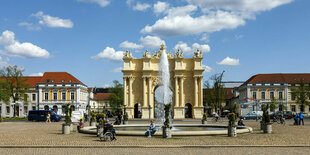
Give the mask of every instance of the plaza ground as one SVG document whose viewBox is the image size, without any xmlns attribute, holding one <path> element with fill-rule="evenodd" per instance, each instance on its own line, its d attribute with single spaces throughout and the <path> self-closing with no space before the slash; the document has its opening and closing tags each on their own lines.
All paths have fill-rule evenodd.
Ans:
<svg viewBox="0 0 310 155">
<path fill-rule="evenodd" d="M 305 126 L 293 126 L 293 120 L 287 120 L 287 125 L 273 124 L 273 134 L 264 134 L 259 128 L 259 123 L 253 120 L 245 121 L 245 124 L 253 128 L 253 133 L 242 134 L 238 134 L 238 137 L 233 138 L 226 135 L 214 136 L 174 136 L 170 139 L 165 139 L 158 137 L 147 138 L 142 136 L 117 136 L 118 140 L 115 142 L 100 142 L 98 136 L 87 134 L 83 134 L 75 132 L 69 135 L 63 135 L 61 132 L 61 124 L 64 122 L 50 123 L 20 121 L 22 122 L 8 122 L 0 123 L 0 150 L 0 154 L 26 154 L 34 152 L 49 154 L 50 150 L 54 153 L 58 152 L 66 154 L 71 153 L 78 154 L 83 152 L 87 153 L 91 150 L 95 153 L 101 151 L 122 154 L 132 154 L 137 153 L 142 154 L 154 154 L 151 152 L 177 154 L 181 153 L 192 154 L 199 154 L 206 151 L 213 154 L 230 154 L 232 150 L 233 153 L 250 154 L 258 154 L 262 152 L 273 154 L 287 153 L 292 154 L 301 154 L 303 153 L 310 154 L 310 119 L 305 119 Z M 182 121 L 175 121 L 176 124 L 199 124 L 201 120 L 184 120 Z M 129 124 L 137 124 L 148 123 L 147 121 L 130 121 Z M 228 124 L 225 120 L 224 122 L 207 122 L 215 124 Z"/>
</svg>

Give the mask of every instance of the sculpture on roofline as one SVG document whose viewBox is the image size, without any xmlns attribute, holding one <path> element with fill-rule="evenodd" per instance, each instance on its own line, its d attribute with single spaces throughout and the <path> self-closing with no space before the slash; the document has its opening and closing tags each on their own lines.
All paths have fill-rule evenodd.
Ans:
<svg viewBox="0 0 310 155">
<path fill-rule="evenodd" d="M 123 53 L 123 58 L 132 58 L 132 55 L 130 51 L 126 50 L 127 51 Z"/>
<path fill-rule="evenodd" d="M 177 52 L 175 52 L 175 58 L 183 58 L 183 49 L 181 52 L 178 48 Z"/>
<path fill-rule="evenodd" d="M 143 53 L 143 58 L 151 58 L 151 56 L 149 52 L 148 51 L 147 49 L 145 53 Z"/>
<path fill-rule="evenodd" d="M 198 48 L 196 52 L 194 52 L 194 58 L 202 58 L 202 51 L 198 51 L 200 50 Z"/>
</svg>

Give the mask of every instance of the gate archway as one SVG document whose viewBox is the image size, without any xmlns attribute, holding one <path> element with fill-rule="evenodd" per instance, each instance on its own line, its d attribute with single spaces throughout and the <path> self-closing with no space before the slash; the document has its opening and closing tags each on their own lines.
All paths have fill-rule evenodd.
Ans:
<svg viewBox="0 0 310 155">
<path fill-rule="evenodd" d="M 188 102 L 185 106 L 185 118 L 193 118 L 192 115 L 192 105 L 189 103 Z"/>
</svg>

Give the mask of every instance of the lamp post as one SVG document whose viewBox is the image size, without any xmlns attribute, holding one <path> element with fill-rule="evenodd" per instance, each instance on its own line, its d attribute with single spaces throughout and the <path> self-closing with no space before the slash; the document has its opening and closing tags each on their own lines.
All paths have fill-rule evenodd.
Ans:
<svg viewBox="0 0 310 155">
<path fill-rule="evenodd" d="M 221 116 L 220 112 L 221 98 L 221 84 L 220 86 L 222 79 L 222 77 L 225 71 L 226 70 L 223 70 L 220 76 L 220 79 L 218 84 L 219 92 L 219 105 L 218 109 L 219 107 L 218 112 L 219 116 Z"/>
<path fill-rule="evenodd" d="M 256 106 L 256 121 L 258 121 L 258 104 L 260 100 L 258 99 L 255 100 Z"/>
</svg>

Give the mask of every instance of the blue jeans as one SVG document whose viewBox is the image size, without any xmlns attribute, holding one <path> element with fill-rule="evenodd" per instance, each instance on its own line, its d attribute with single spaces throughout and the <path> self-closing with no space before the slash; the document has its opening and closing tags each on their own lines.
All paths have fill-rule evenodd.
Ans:
<svg viewBox="0 0 310 155">
<path fill-rule="evenodd" d="M 157 129 L 155 128 L 151 129 L 149 129 L 148 132 L 148 136 L 152 136 L 150 135 L 155 133 Z"/>
</svg>

